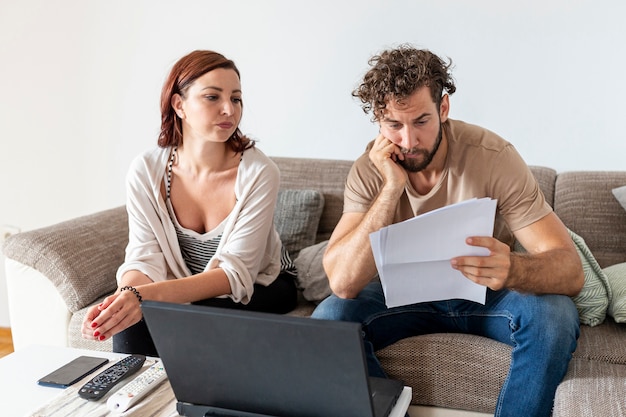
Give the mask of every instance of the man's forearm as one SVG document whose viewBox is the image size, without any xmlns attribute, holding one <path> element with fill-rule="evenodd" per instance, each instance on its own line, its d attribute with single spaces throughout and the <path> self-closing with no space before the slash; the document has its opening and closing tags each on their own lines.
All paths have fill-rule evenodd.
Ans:
<svg viewBox="0 0 626 417">
<path fill-rule="evenodd" d="M 381 193 L 359 223 L 345 234 L 330 242 L 324 257 L 324 267 L 329 278 L 331 288 L 336 295 L 343 298 L 354 298 L 371 280 L 377 273 L 371 246 L 369 234 L 389 225 L 393 222 L 398 199 L 403 191 L 383 188 Z"/>
<path fill-rule="evenodd" d="M 555 249 L 538 254 L 516 253 L 511 253 L 511 267 L 506 286 L 517 291 L 538 294 L 561 294 L 575 297 L 580 291 L 584 283 L 584 276 L 580 259 L 576 251 L 565 249 Z"/>
</svg>

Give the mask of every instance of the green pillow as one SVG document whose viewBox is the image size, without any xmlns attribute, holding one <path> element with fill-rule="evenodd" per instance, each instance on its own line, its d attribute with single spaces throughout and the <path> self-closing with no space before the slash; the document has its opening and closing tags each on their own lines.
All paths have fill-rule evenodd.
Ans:
<svg viewBox="0 0 626 417">
<path fill-rule="evenodd" d="M 606 275 L 612 293 L 612 297 L 608 309 L 608 314 L 613 317 L 616 322 L 621 323 L 626 323 L 626 263 L 620 263 L 608 267 L 603 270 Z"/>
<path fill-rule="evenodd" d="M 568 229 L 568 231 L 574 243 L 581 260 L 584 274 L 584 285 L 580 293 L 576 296 L 572 298 L 578 311 L 580 323 L 590 326 L 595 326 L 600 324 L 605 320 L 607 311 L 611 297 L 611 290 L 606 276 L 592 254 L 582 237 Z M 516 241 L 514 251 L 523 252 L 526 250 Z"/>
<path fill-rule="evenodd" d="M 579 294 L 572 298 L 579 312 L 580 323 L 592 326 L 600 324 L 605 320 L 607 310 L 609 306 L 609 301 L 612 297 L 612 292 L 607 277 L 599 265 L 582 237 L 568 229 L 582 262 L 583 270 L 585 279 L 583 288 Z"/>
</svg>

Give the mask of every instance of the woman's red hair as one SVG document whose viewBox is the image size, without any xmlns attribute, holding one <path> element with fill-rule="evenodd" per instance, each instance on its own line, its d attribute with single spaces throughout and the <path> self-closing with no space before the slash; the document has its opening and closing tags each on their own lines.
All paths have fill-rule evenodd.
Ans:
<svg viewBox="0 0 626 417">
<path fill-rule="evenodd" d="M 195 80 L 208 72 L 218 68 L 233 69 L 240 78 L 240 73 L 233 61 L 214 51 L 202 50 L 196 50 L 183 57 L 175 63 L 163 86 L 161 94 L 161 129 L 158 139 L 158 145 L 162 147 L 179 146 L 182 142 L 182 122 L 172 107 L 171 100 L 175 93 L 184 97 L 187 89 Z M 242 152 L 246 149 L 254 146 L 254 142 L 242 134 L 238 127 L 227 142 L 235 152 Z"/>
</svg>

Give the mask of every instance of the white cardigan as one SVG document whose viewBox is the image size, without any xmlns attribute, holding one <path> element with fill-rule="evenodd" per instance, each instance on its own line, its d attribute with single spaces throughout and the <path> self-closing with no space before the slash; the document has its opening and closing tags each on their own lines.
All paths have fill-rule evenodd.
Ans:
<svg viewBox="0 0 626 417">
<path fill-rule="evenodd" d="M 252 296 L 255 282 L 266 286 L 273 282 L 280 272 L 281 240 L 274 226 L 273 218 L 279 187 L 280 177 L 278 167 L 256 147 L 245 151 L 239 166 L 234 190 L 237 201 L 233 210 L 227 219 L 221 240 L 214 256 L 208 263 L 205 269 L 222 268 L 228 277 L 232 292 L 229 296 L 233 301 L 247 304 Z M 130 270 L 138 270 L 155 282 L 186 277 L 192 275 L 183 259 L 174 227 L 161 192 L 161 187 L 172 148 L 156 148 L 134 158 L 127 176 L 127 208 L 129 219 L 129 241 L 126 251 L 125 261 L 119 268 L 116 276 L 119 283 L 123 274 Z"/>
</svg>

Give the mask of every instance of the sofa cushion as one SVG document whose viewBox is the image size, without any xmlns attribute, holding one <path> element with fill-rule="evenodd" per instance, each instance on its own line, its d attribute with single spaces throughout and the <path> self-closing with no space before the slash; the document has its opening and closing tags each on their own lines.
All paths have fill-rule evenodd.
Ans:
<svg viewBox="0 0 626 417">
<path fill-rule="evenodd" d="M 616 417 L 624 415 L 624 398 L 626 394 L 626 366 L 612 364 L 604 362 L 573 359 L 570 363 L 567 373 L 556 392 L 552 417 L 584 417 L 591 416 Z"/>
<path fill-rule="evenodd" d="M 322 259 L 328 243 L 326 240 L 301 250 L 297 258 L 294 260 L 298 273 L 296 280 L 299 289 L 301 289 L 305 299 L 316 303 L 321 301 L 332 293 L 331 292 L 327 276 L 323 268 Z"/>
<path fill-rule="evenodd" d="M 626 323 L 626 263 L 620 263 L 606 268 L 603 270 L 607 278 L 611 290 L 612 296 L 608 308 L 608 314 L 612 316 L 617 323 Z"/>
<path fill-rule="evenodd" d="M 455 333 L 438 333 L 409 337 L 377 351 L 376 354 L 386 374 L 391 378 L 402 380 L 407 385 L 413 387 L 411 403 L 494 414 L 498 394 L 507 376 L 511 360 L 511 347 L 503 343 L 480 336 Z"/>
<path fill-rule="evenodd" d="M 609 315 L 601 325 L 592 327 L 588 326 L 581 326 L 577 347 L 572 357 L 592 361 L 598 361 L 626 365 L 626 346 L 624 342 L 624 335 L 625 329 L 623 324 L 616 323 Z"/>
<path fill-rule="evenodd" d="M 626 185 L 626 171 L 577 171 L 560 173 L 556 180 L 554 211 L 568 228 L 574 231 L 583 238 L 600 266 L 604 268 L 614 264 L 626 262 L 626 211 L 619 203 L 612 192 L 614 188 Z"/>
<path fill-rule="evenodd" d="M 296 258 L 302 248 L 315 244 L 316 234 L 322 211 L 324 207 L 324 197 L 319 191 L 303 189 L 299 190 L 293 189 L 279 190 L 274 216 L 274 220 L 277 230 L 284 245 L 293 259 Z"/>
</svg>

